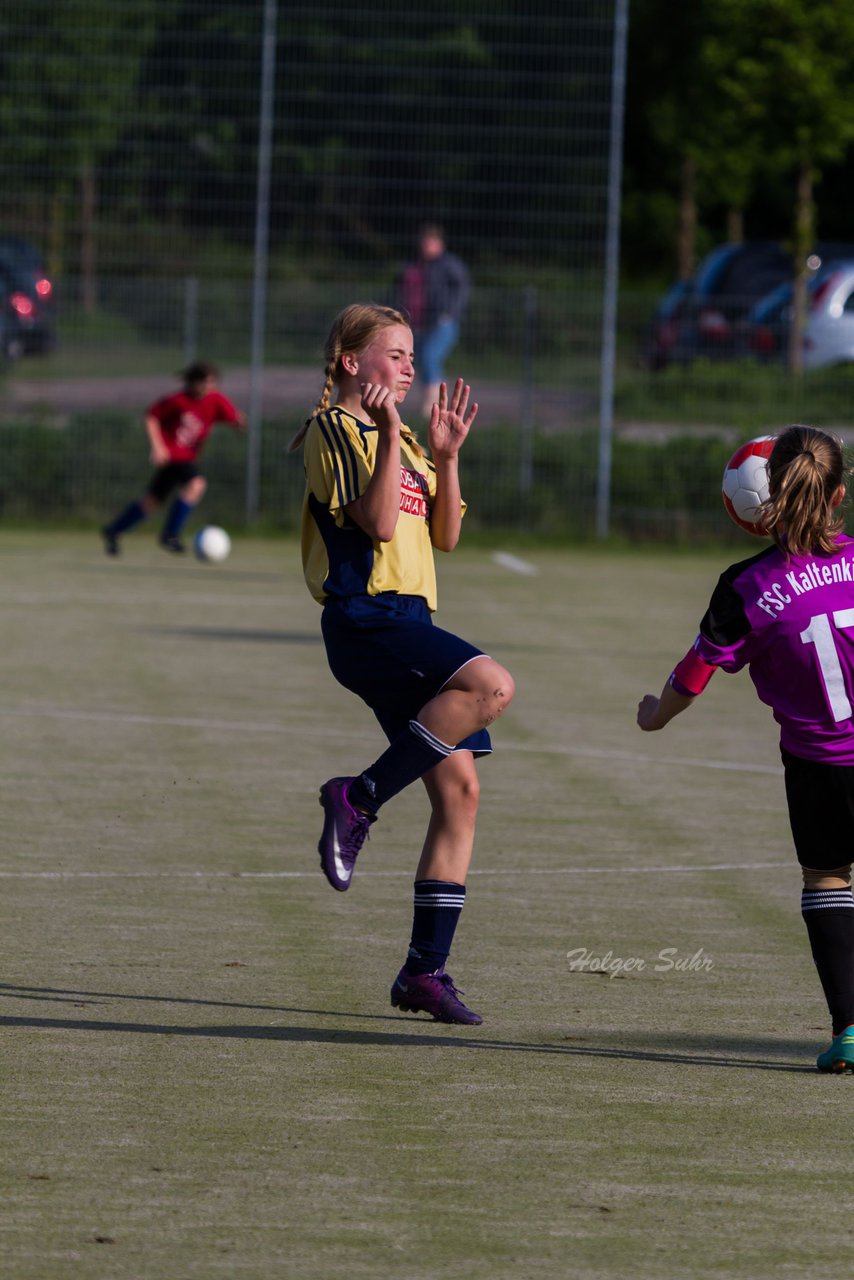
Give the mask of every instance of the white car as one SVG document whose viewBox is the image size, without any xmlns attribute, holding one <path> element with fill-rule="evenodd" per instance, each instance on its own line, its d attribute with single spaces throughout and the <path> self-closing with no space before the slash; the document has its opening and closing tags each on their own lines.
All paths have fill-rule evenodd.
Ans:
<svg viewBox="0 0 854 1280">
<path fill-rule="evenodd" d="M 811 296 L 803 340 L 803 365 L 805 369 L 815 369 L 854 361 L 854 261 L 839 262 L 824 280 L 820 281 Z"/>
</svg>

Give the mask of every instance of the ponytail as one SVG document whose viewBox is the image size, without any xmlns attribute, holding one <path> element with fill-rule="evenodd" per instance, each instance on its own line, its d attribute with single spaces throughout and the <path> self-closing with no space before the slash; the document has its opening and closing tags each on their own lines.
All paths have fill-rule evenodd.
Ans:
<svg viewBox="0 0 854 1280">
<path fill-rule="evenodd" d="M 775 543 L 790 556 L 819 552 L 830 555 L 838 550 L 838 535 L 844 527 L 843 515 L 832 503 L 844 477 L 844 461 L 841 441 L 818 429 L 794 424 L 780 433 L 769 459 L 768 468 L 770 497 L 762 507 L 762 522 Z"/>
</svg>

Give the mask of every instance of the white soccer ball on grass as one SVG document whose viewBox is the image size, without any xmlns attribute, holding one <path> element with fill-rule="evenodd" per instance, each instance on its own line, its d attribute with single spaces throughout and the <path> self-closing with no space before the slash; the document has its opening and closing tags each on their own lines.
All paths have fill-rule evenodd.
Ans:
<svg viewBox="0 0 854 1280">
<path fill-rule="evenodd" d="M 220 562 L 225 560 L 231 552 L 231 539 L 225 530 L 217 526 L 206 526 L 197 533 L 194 539 L 194 548 L 197 558 L 203 562 Z"/>
</svg>

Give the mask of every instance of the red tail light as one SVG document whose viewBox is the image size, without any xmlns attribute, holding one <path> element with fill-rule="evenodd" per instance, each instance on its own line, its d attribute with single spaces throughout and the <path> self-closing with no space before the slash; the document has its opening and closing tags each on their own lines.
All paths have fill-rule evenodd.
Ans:
<svg viewBox="0 0 854 1280">
<path fill-rule="evenodd" d="M 20 316 L 27 319 L 33 315 L 35 309 L 32 300 L 22 293 L 14 293 L 9 297 L 10 304 L 15 312 Z"/>
<path fill-rule="evenodd" d="M 818 285 L 812 294 L 809 301 L 809 306 L 810 310 L 817 310 L 829 292 L 835 285 L 838 279 L 838 273 L 833 273 Z"/>
<path fill-rule="evenodd" d="M 756 351 L 762 353 L 770 353 L 775 349 L 776 343 L 776 338 L 774 332 L 766 326 L 759 326 L 753 332 L 750 339 L 752 348 Z"/>
<path fill-rule="evenodd" d="M 47 300 L 52 295 L 52 283 L 46 278 L 41 278 L 36 283 L 35 288 L 40 298 Z"/>
</svg>

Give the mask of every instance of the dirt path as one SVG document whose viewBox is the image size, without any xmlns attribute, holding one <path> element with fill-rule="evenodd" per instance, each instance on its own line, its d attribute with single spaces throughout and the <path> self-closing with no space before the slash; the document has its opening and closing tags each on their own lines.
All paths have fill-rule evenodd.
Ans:
<svg viewBox="0 0 854 1280">
<path fill-rule="evenodd" d="M 30 412 L 53 415 L 61 420 L 70 414 L 117 408 L 140 412 L 174 385 L 167 375 L 146 375 L 94 378 L 36 379 L 16 378 L 13 371 L 2 390 L 5 417 Z M 523 422 L 529 413 L 539 425 L 555 430 L 571 428 L 582 413 L 588 416 L 596 404 L 590 395 L 572 391 L 534 390 L 532 407 L 523 403 L 522 389 L 517 384 L 486 381 L 476 385 L 481 421 L 487 425 L 499 422 Z M 322 384 L 317 370 L 310 368 L 273 367 L 265 370 L 262 401 L 263 413 L 268 416 L 310 410 Z M 223 390 L 242 407 L 249 407 L 249 369 L 230 369 L 223 379 Z"/>
</svg>

